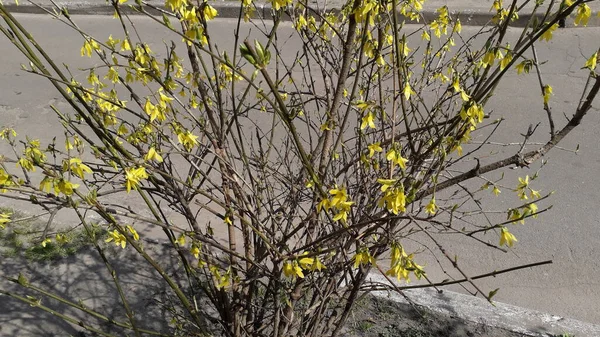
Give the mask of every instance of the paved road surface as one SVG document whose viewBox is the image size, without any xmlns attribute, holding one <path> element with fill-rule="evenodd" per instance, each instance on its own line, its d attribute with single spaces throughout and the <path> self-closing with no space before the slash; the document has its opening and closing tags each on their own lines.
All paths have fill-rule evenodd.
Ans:
<svg viewBox="0 0 600 337">
<path fill-rule="evenodd" d="M 567 137 L 561 146 L 572 149 L 581 144 L 578 155 L 564 151 L 553 151 L 535 186 L 545 192 L 556 191 L 552 201 L 555 208 L 516 230 L 519 240 L 518 245 L 506 255 L 461 245 L 457 240 L 455 251 L 463 261 L 475 261 L 466 266 L 467 272 L 478 273 L 548 259 L 554 260 L 554 264 L 485 280 L 480 283 L 484 289 L 501 288 L 495 300 L 585 321 L 600 324 L 600 212 L 598 205 L 600 200 L 600 143 L 600 118 L 598 109 L 594 108 L 585 119 L 578 132 Z M 48 141 L 60 127 L 49 108 L 49 104 L 59 104 L 58 97 L 48 84 L 19 70 L 23 58 L 17 52 L 4 38 L 0 39 L 0 124 L 10 124 L 23 134 L 31 134 Z M 573 113 L 583 86 L 582 55 L 590 55 L 597 46 L 600 28 L 558 30 L 552 42 L 539 45 L 538 52 L 542 60 L 547 59 L 555 67 L 546 69 L 545 79 L 556 89 L 552 101 L 557 124 L 564 125 L 563 111 L 567 116 Z M 498 97 L 491 100 L 488 110 L 493 109 L 495 117 L 506 116 L 501 136 L 494 137 L 494 141 L 519 141 L 530 120 L 543 120 L 543 111 L 540 106 L 540 94 L 536 88 L 533 76 L 526 78 L 510 74 L 498 89 Z M 56 22 L 41 16 L 21 15 L 22 22 L 29 27 L 53 56 L 70 65 L 72 70 L 77 73 L 77 68 L 91 65 L 89 59 L 80 58 L 81 39 Z M 82 28 L 93 35 L 106 36 L 111 33 L 111 17 L 85 16 L 79 21 Z M 211 28 L 217 35 L 212 38 L 221 42 L 223 46 L 232 45 L 233 22 L 223 18 L 213 23 Z M 140 32 L 148 39 L 158 43 L 167 37 L 148 20 L 139 18 L 136 21 Z M 516 176 L 531 175 L 533 171 L 508 171 L 505 182 L 516 181 Z M 497 158 L 514 153 L 514 148 L 499 148 Z M 291 25 L 284 24 L 281 28 L 282 32 L 291 31 Z M 439 281 L 446 277 L 432 273 L 431 277 Z M 509 204 L 500 203 L 498 210 L 505 211 Z M 464 27 L 465 34 L 473 33 L 475 28 Z M 514 38 L 515 32 L 511 31 L 508 38 Z M 291 41 L 288 50 L 296 48 Z M 545 134 L 540 132 L 539 137 L 544 138 Z"/>
</svg>

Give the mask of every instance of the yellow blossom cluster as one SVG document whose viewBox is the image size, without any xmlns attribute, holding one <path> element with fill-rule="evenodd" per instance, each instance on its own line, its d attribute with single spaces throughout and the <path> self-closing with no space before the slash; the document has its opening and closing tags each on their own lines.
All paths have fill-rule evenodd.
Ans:
<svg viewBox="0 0 600 337">
<path fill-rule="evenodd" d="M 406 211 L 405 204 L 406 206 L 406 197 L 404 193 L 404 190 L 401 184 L 397 184 L 397 179 L 379 179 L 377 180 L 381 185 L 381 191 L 384 193 L 382 197 L 378 202 L 378 207 L 381 207 L 396 215 L 402 213 Z"/>
<path fill-rule="evenodd" d="M 108 238 L 104 241 L 107 243 L 113 242 L 117 246 L 119 246 L 124 249 L 127 243 L 127 239 L 125 235 L 118 229 L 114 229 L 114 230 L 108 233 Z M 138 241 L 140 239 L 139 235 L 135 229 L 131 225 L 127 225 L 125 228 L 131 237 L 134 241 Z"/>
<path fill-rule="evenodd" d="M 390 269 L 386 273 L 386 275 L 395 276 L 399 281 L 404 280 L 408 283 L 410 280 L 410 273 L 412 273 L 417 279 L 421 279 L 425 273 L 423 267 L 414 262 L 414 254 L 408 255 L 405 251 L 403 247 L 398 243 L 392 243 L 391 248 L 391 260 Z"/>
<path fill-rule="evenodd" d="M 342 223 L 346 223 L 349 213 L 354 202 L 350 201 L 348 197 L 347 190 L 344 188 L 340 188 L 336 187 L 330 190 L 329 193 L 332 196 L 329 198 L 324 198 L 317 206 L 318 213 L 323 210 L 329 211 L 330 209 L 335 211 L 335 214 L 333 218 L 334 221 L 341 221 Z"/>
<path fill-rule="evenodd" d="M 376 259 L 373 257 L 368 248 L 364 247 L 359 249 L 357 253 L 354 256 L 352 260 L 354 261 L 354 268 L 357 268 L 364 265 L 376 265 Z"/>
<path fill-rule="evenodd" d="M 310 257 L 308 252 L 303 252 L 297 259 L 289 261 L 285 261 L 282 268 L 283 272 L 286 277 L 293 278 L 299 277 L 304 279 L 305 275 L 304 272 L 308 271 L 312 272 L 319 271 L 326 269 L 325 265 L 321 262 L 318 256 Z"/>
<path fill-rule="evenodd" d="M 128 194 L 132 189 L 136 189 L 139 185 L 141 181 L 148 178 L 148 174 L 143 166 L 137 166 L 139 167 L 125 168 L 125 184 Z"/>
<path fill-rule="evenodd" d="M 490 11 L 494 11 L 494 9 L 497 13 L 496 14 L 491 20 L 494 24 L 497 24 L 505 20 L 510 13 L 509 9 L 504 7 L 503 4 L 503 0 L 494 0 L 493 4 L 490 10 Z M 509 19 L 512 21 L 517 20 L 519 17 L 517 11 L 515 10 L 512 14 L 511 18 Z"/>
</svg>

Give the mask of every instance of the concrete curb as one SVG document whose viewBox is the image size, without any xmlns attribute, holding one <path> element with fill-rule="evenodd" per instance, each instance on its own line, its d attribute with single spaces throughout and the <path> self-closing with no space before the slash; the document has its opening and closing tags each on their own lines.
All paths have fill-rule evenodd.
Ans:
<svg viewBox="0 0 600 337">
<path fill-rule="evenodd" d="M 494 14 L 487 9 L 479 7 L 475 8 L 457 3 L 449 6 L 451 13 L 459 17 L 463 25 L 477 26 L 481 26 L 490 22 Z M 93 1 L 87 0 L 77 0 L 65 2 L 57 1 L 58 4 L 67 8 L 69 13 L 75 15 L 112 15 L 114 11 L 111 6 L 100 0 Z M 238 18 L 240 10 L 239 6 L 239 1 L 211 1 L 211 5 L 219 12 L 219 18 Z M 13 0 L 5 0 L 5 6 L 11 13 L 44 14 L 44 10 L 29 3 L 22 3 L 17 6 Z M 255 16 L 264 18 L 269 17 L 272 8 L 270 2 L 256 2 L 256 9 Z M 422 12 L 425 22 L 430 22 L 439 16 L 436 12 L 438 6 L 427 5 L 427 2 Z M 515 27 L 523 27 L 529 20 L 532 16 L 531 11 L 524 10 L 519 13 L 519 19 L 510 24 Z M 600 9 L 593 10 L 587 27 L 600 27 Z M 52 10 L 53 6 L 48 0 L 37 1 L 46 9 Z M 130 6 L 124 6 L 124 12 L 128 14 L 140 14 Z M 165 9 L 163 1 L 155 1 L 148 1 L 160 9 Z M 328 11 L 339 11 L 341 7 L 340 3 L 329 6 Z M 574 27 L 574 14 L 570 19 L 565 23 L 566 27 Z M 538 12 L 533 14 L 540 22 L 544 18 L 543 13 Z M 321 13 L 325 11 L 318 9 L 315 11 Z M 285 16 L 284 20 L 289 20 L 289 16 Z"/>
<path fill-rule="evenodd" d="M 600 325 L 596 325 L 537 311 L 527 309 L 497 302 L 493 306 L 485 300 L 480 298 L 447 291 L 439 293 L 431 288 L 406 290 L 402 293 L 415 304 L 427 308 L 433 312 L 461 319 L 465 321 L 478 323 L 515 332 L 529 336 L 542 337 L 548 337 L 559 336 L 565 333 L 576 336 L 600 336 Z M 405 297 L 395 292 L 375 291 L 372 295 L 400 303 L 409 304 Z M 369 274 L 369 281 L 378 283 L 389 284 L 385 278 L 376 274 Z"/>
</svg>

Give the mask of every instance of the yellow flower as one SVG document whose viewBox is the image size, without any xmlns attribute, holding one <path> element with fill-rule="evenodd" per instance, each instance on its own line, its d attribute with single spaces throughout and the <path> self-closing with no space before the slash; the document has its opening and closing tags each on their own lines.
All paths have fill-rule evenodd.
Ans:
<svg viewBox="0 0 600 337">
<path fill-rule="evenodd" d="M 308 255 L 308 252 L 306 252 L 301 255 L 306 257 L 299 258 L 298 262 L 300 266 L 303 270 L 317 271 L 321 271 L 322 269 L 326 269 L 326 267 L 322 264 L 318 258 L 319 257 L 307 257 L 304 255 Z"/>
<path fill-rule="evenodd" d="M 172 11 L 180 10 L 182 8 L 186 5 L 187 5 L 187 0 L 166 0 L 165 3 L 166 6 L 170 6 Z"/>
<path fill-rule="evenodd" d="M 164 109 L 162 109 L 160 105 L 153 105 L 147 97 L 144 107 L 144 110 L 149 117 L 150 115 L 150 121 L 155 121 L 153 120 L 158 119 L 158 121 L 163 121 L 167 118 L 166 117 L 164 113 Z"/>
<path fill-rule="evenodd" d="M 304 255 L 308 255 L 308 252 L 306 252 L 301 255 L 305 256 L 299 259 L 298 262 L 303 269 L 308 269 L 314 264 L 315 260 L 316 259 L 311 257 L 307 257 Z"/>
<path fill-rule="evenodd" d="M 189 131 L 184 132 L 178 133 L 178 140 L 189 152 L 194 146 L 198 145 L 198 144 L 197 140 L 198 136 L 196 136 Z"/>
<path fill-rule="evenodd" d="M 514 243 L 518 241 L 515 236 L 508 231 L 505 227 L 502 227 L 500 237 L 500 241 L 499 246 L 506 245 L 509 247 L 512 247 Z"/>
<path fill-rule="evenodd" d="M 286 261 L 283 266 L 283 271 L 285 276 L 288 277 L 295 278 L 297 277 L 304 278 L 304 275 L 302 269 L 299 265 L 298 262 L 294 261 L 290 262 L 291 261 Z"/>
<path fill-rule="evenodd" d="M 191 25 L 199 23 L 198 16 L 197 17 L 196 7 L 192 7 L 191 9 L 188 9 L 184 7 L 180 10 L 182 19 L 180 20 L 185 21 L 187 21 L 187 25 Z"/>
<path fill-rule="evenodd" d="M 130 225 L 127 225 L 126 228 L 131 234 L 135 241 L 138 241 L 139 239 L 139 235 L 135 229 Z"/>
<path fill-rule="evenodd" d="M 462 90 L 461 86 L 460 85 L 459 77 L 454 77 L 453 79 L 452 88 L 453 88 L 455 93 L 461 92 Z"/>
<path fill-rule="evenodd" d="M 48 245 L 46 244 L 52 243 L 52 239 L 51 238 L 48 238 L 44 239 L 41 243 L 42 247 L 44 247 L 44 248 Z"/>
<path fill-rule="evenodd" d="M 387 189 L 395 184 L 396 180 L 397 179 L 377 179 L 378 183 L 382 184 L 381 189 L 382 192 L 386 192 Z"/>
<path fill-rule="evenodd" d="M 168 104 L 174 100 L 174 98 L 164 95 L 164 94 L 162 90 L 159 91 L 160 100 L 159 105 L 163 108 L 167 108 Z"/>
<path fill-rule="evenodd" d="M 378 201 L 378 207 L 385 207 L 389 211 L 396 215 L 401 212 L 405 212 L 406 197 L 403 190 L 399 188 L 386 189 L 385 195 Z M 383 191 L 384 186 L 382 186 Z"/>
<path fill-rule="evenodd" d="M 35 172 L 36 168 L 33 166 L 33 162 L 27 158 L 23 157 L 19 159 L 17 163 L 17 166 L 21 166 L 24 170 L 32 172 Z"/>
<path fill-rule="evenodd" d="M 40 183 L 39 188 L 42 191 L 49 193 L 53 185 L 53 179 L 47 176 L 45 177 L 44 177 Z M 0 185 L 2 185 L 1 182 Z"/>
<path fill-rule="evenodd" d="M 491 49 L 484 55 L 484 56 L 482 60 L 482 65 L 485 67 L 492 67 L 496 58 L 497 54 L 495 50 Z"/>
<path fill-rule="evenodd" d="M 105 43 L 106 45 L 112 49 L 115 49 L 116 45 L 121 41 L 118 39 L 113 39 L 112 35 L 113 34 L 109 35 L 108 39 Z"/>
<path fill-rule="evenodd" d="M 508 51 L 506 55 L 500 62 L 500 70 L 504 70 L 512 60 L 513 58 L 512 52 Z"/>
<path fill-rule="evenodd" d="M 176 242 L 179 246 L 184 247 L 186 243 L 186 238 L 184 234 L 183 233 L 177 238 Z"/>
<path fill-rule="evenodd" d="M 113 242 L 118 246 L 121 246 L 121 248 L 125 248 L 127 242 L 126 237 L 117 230 L 116 229 L 111 232 L 108 233 L 109 237 L 105 240 L 106 243 Z"/>
<path fill-rule="evenodd" d="M 375 152 L 382 152 L 383 149 L 382 148 L 380 145 L 380 142 L 379 142 L 372 144 L 368 145 L 369 155 L 370 158 L 374 156 Z"/>
<path fill-rule="evenodd" d="M 435 198 L 432 198 L 428 204 L 425 208 L 426 213 L 433 215 L 436 213 L 438 208 L 435 202 Z"/>
<path fill-rule="evenodd" d="M 598 51 L 595 52 L 586 62 L 584 67 L 590 70 L 590 71 L 594 71 L 597 65 L 598 55 Z"/>
<path fill-rule="evenodd" d="M 113 67 L 109 67 L 109 69 L 105 78 L 111 80 L 112 83 L 118 83 L 120 80 L 118 71 Z"/>
<path fill-rule="evenodd" d="M 390 149 L 387 153 L 386 155 L 386 159 L 400 166 L 401 169 L 404 170 L 406 169 L 406 164 L 408 160 L 402 157 L 400 152 L 394 149 Z"/>
<path fill-rule="evenodd" d="M 163 159 L 161 155 L 156 151 L 154 147 L 151 147 L 146 155 L 145 154 L 144 160 L 149 161 L 153 160 L 159 163 L 163 162 Z"/>
<path fill-rule="evenodd" d="M 362 249 L 353 257 L 354 263 L 354 268 L 358 268 L 360 266 L 365 265 L 369 265 L 369 264 L 373 265 L 377 264 L 375 259 L 370 253 L 368 249 Z"/>
<path fill-rule="evenodd" d="M 470 99 L 471 98 L 470 95 L 468 95 L 466 91 L 461 89 L 460 93 L 461 95 L 461 99 L 466 102 L 468 102 Z"/>
<path fill-rule="evenodd" d="M 121 50 L 119 51 L 129 51 L 131 50 L 131 46 L 128 39 L 124 39 L 121 43 Z"/>
<path fill-rule="evenodd" d="M 580 4 L 578 7 L 577 11 L 577 15 L 574 21 L 574 25 L 576 26 L 580 24 L 584 25 L 582 26 L 587 26 L 589 18 L 591 17 L 592 11 L 591 13 L 591 8 L 586 4 Z"/>
<path fill-rule="evenodd" d="M 322 209 L 324 209 L 327 211 L 331 208 L 329 199 L 322 199 L 317 206 L 317 211 L 320 212 L 321 212 Z"/>
<path fill-rule="evenodd" d="M 452 149 L 457 151 L 458 156 L 462 156 L 463 152 L 463 149 L 461 145 L 459 145 L 461 144 L 457 145 Z"/>
<path fill-rule="evenodd" d="M 55 239 L 57 243 L 61 244 L 65 244 L 69 242 L 70 241 L 68 237 L 64 234 L 58 233 L 55 235 Z"/>
<path fill-rule="evenodd" d="M 523 61 L 517 65 L 516 64 L 517 74 L 521 75 L 519 74 L 523 73 L 529 73 L 532 64 L 530 60 L 525 60 Z"/>
<path fill-rule="evenodd" d="M 286 7 L 293 1 L 289 0 L 272 0 L 271 2 L 274 9 L 277 11 L 282 8 Z"/>
<path fill-rule="evenodd" d="M 144 167 L 138 167 L 136 168 L 129 168 L 125 169 L 126 179 L 126 184 L 125 182 L 126 188 L 128 193 L 133 189 L 137 188 L 141 180 L 149 178 L 146 172 Z"/>
<path fill-rule="evenodd" d="M 146 64 L 150 61 L 149 56 L 145 49 L 138 45 L 135 50 L 134 53 L 135 57 L 135 61 L 141 65 L 142 66 L 146 66 Z"/>
<path fill-rule="evenodd" d="M 523 210 L 523 217 L 530 216 L 534 217 L 532 218 L 537 218 L 537 214 L 536 214 L 538 210 L 538 206 L 534 203 L 530 203 L 530 204 L 526 206 Z"/>
<path fill-rule="evenodd" d="M 218 14 L 217 10 L 213 7 L 207 4 L 205 4 L 203 12 L 204 14 L 204 19 L 207 21 L 209 21 L 215 18 Z"/>
<path fill-rule="evenodd" d="M 553 36 L 553 32 L 557 29 L 559 25 L 556 23 L 550 27 L 544 32 L 540 38 L 540 40 L 544 40 L 549 41 L 551 40 Z"/>
<path fill-rule="evenodd" d="M 553 91 L 552 87 L 549 85 L 545 85 L 543 88 L 543 96 L 544 104 L 548 104 L 551 94 L 552 96 Z"/>
<path fill-rule="evenodd" d="M 414 255 L 407 255 L 403 248 L 400 244 L 396 243 L 392 243 L 391 248 L 391 263 L 390 268 L 385 275 L 396 276 L 399 281 L 405 278 L 406 282 L 410 282 L 409 275 L 411 271 L 419 280 L 425 273 L 423 267 L 415 263 L 413 259 Z"/>
<path fill-rule="evenodd" d="M 193 243 L 190 249 L 190 253 L 197 259 L 199 259 L 199 255 L 201 251 L 201 245 L 198 243 Z"/>
<path fill-rule="evenodd" d="M 410 99 L 411 95 L 416 95 L 416 94 L 412 89 L 410 85 L 411 84 L 407 82 L 404 88 L 403 92 L 405 100 L 407 101 Z"/>
<path fill-rule="evenodd" d="M 458 18 L 456 22 L 453 31 L 459 34 L 460 34 L 462 30 L 462 25 L 459 19 Z"/>
<path fill-rule="evenodd" d="M 494 0 L 494 2 L 490 11 L 494 10 L 499 11 L 501 10 L 503 6 L 502 4 L 502 0 Z"/>
<path fill-rule="evenodd" d="M 225 81 L 228 82 L 235 81 L 233 80 L 238 81 L 242 80 L 242 78 L 239 74 L 234 72 L 232 68 L 226 64 L 222 63 L 220 65 L 219 63 L 219 68 L 224 75 L 225 77 Z M 287 96 L 287 94 L 283 93 L 281 94 L 280 94 L 283 100 L 286 100 Z"/>
<path fill-rule="evenodd" d="M 100 45 L 95 41 L 90 39 L 85 41 L 84 44 L 81 49 L 81 57 L 86 56 L 91 57 L 93 50 L 100 50 Z"/>
<path fill-rule="evenodd" d="M 77 158 L 72 158 L 70 159 L 69 160 L 69 165 L 68 165 L 71 172 L 72 172 L 81 179 L 84 179 L 84 173 L 92 173 L 92 171 L 87 165 L 83 164 L 81 159 Z"/>
<path fill-rule="evenodd" d="M 501 191 L 495 184 L 492 192 L 497 196 L 501 193 Z"/>
<path fill-rule="evenodd" d="M 12 135 L 12 137 L 16 137 L 17 135 L 16 131 L 15 130 L 8 127 L 4 127 L 1 131 L 0 129 L 0 139 L 10 139 Z"/>
<path fill-rule="evenodd" d="M 301 30 L 309 24 L 303 15 L 299 15 L 296 21 L 295 26 L 296 30 L 300 31 Z"/>
<path fill-rule="evenodd" d="M 74 184 L 69 181 L 64 179 L 60 179 L 58 183 L 58 184 L 55 185 L 55 190 L 57 190 L 68 196 L 72 195 L 73 194 L 75 189 L 79 188 L 79 184 Z"/>
<path fill-rule="evenodd" d="M 342 203 L 337 206 L 338 210 L 338 212 L 333 218 L 334 221 L 342 221 L 344 224 L 347 220 L 348 214 L 352 205 L 354 204 L 354 202 L 348 201 Z"/>
<path fill-rule="evenodd" d="M 214 277 L 216 282 L 215 288 L 220 289 L 228 287 L 231 283 L 231 268 L 228 269 L 225 274 L 221 275 L 217 266 L 212 266 L 211 265 L 210 270 Z"/>
<path fill-rule="evenodd" d="M 122 123 L 119 127 L 117 131 L 117 134 L 120 135 L 127 135 L 129 133 L 129 129 L 127 127 L 125 123 Z"/>
<path fill-rule="evenodd" d="M 336 188 L 329 190 L 329 193 L 333 196 L 331 199 L 330 205 L 331 207 L 335 207 L 339 204 L 345 202 L 346 202 L 348 195 L 347 197 L 347 192 L 345 188 L 340 189 Z"/>
<path fill-rule="evenodd" d="M 405 39 L 403 38 L 400 42 L 400 47 L 399 45 L 402 54 L 406 57 L 408 57 L 409 53 L 413 50 L 409 48 L 407 43 Z"/>
<path fill-rule="evenodd" d="M 375 116 L 374 116 L 373 112 L 370 111 L 366 116 L 362 118 L 361 129 L 362 130 L 369 126 L 369 128 L 371 128 L 375 129 L 376 127 L 374 121 Z"/>
<path fill-rule="evenodd" d="M 528 187 L 529 185 L 529 176 L 527 175 L 524 179 L 520 177 L 518 178 L 519 182 L 518 186 L 517 187 L 518 191 L 520 189 L 524 189 Z"/>
</svg>

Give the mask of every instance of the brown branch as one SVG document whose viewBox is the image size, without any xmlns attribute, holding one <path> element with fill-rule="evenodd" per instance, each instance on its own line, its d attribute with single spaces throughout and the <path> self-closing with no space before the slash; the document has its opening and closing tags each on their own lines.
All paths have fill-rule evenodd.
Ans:
<svg viewBox="0 0 600 337">
<path fill-rule="evenodd" d="M 447 180 L 417 194 L 415 200 L 419 200 L 431 194 L 435 191 L 440 191 L 455 185 L 461 182 L 510 165 L 515 165 L 518 167 L 526 167 L 542 157 L 553 148 L 580 123 L 591 107 L 593 101 L 600 90 L 600 76 L 596 76 L 594 84 L 580 108 L 576 112 L 568 123 L 556 134 L 554 138 L 549 141 L 543 146 L 536 150 L 531 151 L 521 155 L 517 154 L 499 161 L 483 166 L 478 165 L 474 168 L 462 174 Z"/>
<path fill-rule="evenodd" d="M 548 260 L 539 262 L 517 266 L 497 271 L 494 271 L 476 276 L 470 277 L 471 280 L 475 280 L 490 277 L 494 277 L 498 275 L 522 269 L 534 267 L 553 263 L 553 260 Z M 450 285 L 463 283 L 469 280 L 465 278 L 461 279 L 452 281 L 445 281 L 437 283 L 416 285 L 398 287 L 394 287 L 394 289 L 403 290 L 425 288 L 438 287 Z M 378 290 L 376 289 L 369 289 L 372 290 Z"/>
</svg>

